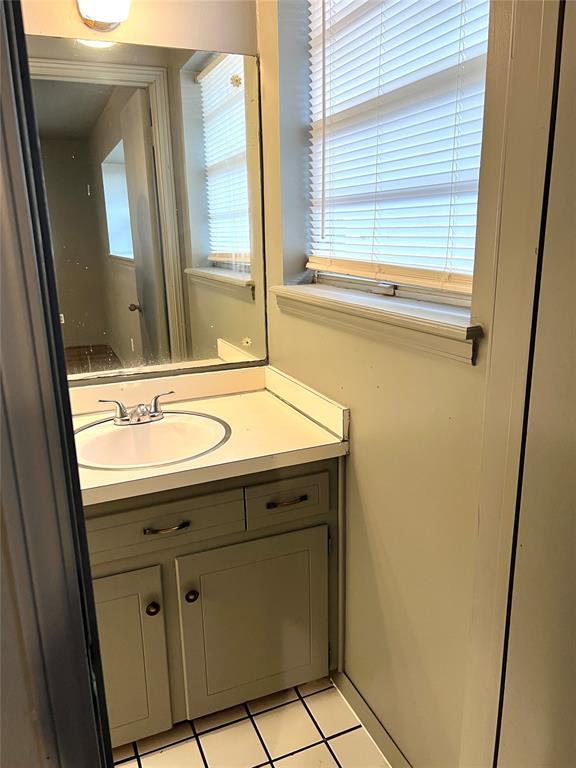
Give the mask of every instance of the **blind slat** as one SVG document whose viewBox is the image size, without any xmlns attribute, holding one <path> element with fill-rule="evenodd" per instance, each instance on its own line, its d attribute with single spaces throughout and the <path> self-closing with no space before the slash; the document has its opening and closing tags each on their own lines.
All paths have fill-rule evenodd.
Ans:
<svg viewBox="0 0 576 768">
<path fill-rule="evenodd" d="M 217 256 L 220 262 L 226 254 L 233 261 L 250 253 L 249 203 L 247 170 L 244 78 L 244 64 L 242 55 L 224 55 L 215 65 L 210 67 L 200 79 L 204 141 L 205 174 L 206 178 L 210 259 Z"/>
<path fill-rule="evenodd" d="M 310 268 L 381 279 L 401 277 L 401 281 L 453 290 L 469 292 L 474 261 L 478 183 L 481 154 L 489 7 L 487 0 L 309 0 L 310 92 Z"/>
</svg>

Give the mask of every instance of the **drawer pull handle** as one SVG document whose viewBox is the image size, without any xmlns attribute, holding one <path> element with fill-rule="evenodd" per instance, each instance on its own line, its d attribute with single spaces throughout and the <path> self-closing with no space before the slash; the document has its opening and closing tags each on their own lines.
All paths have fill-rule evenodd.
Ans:
<svg viewBox="0 0 576 768">
<path fill-rule="evenodd" d="M 308 494 L 304 494 L 289 500 L 283 501 L 271 501 L 266 504 L 266 509 L 271 510 L 279 508 L 292 506 L 307 501 L 309 497 Z"/>
<path fill-rule="evenodd" d="M 153 601 L 146 606 L 145 611 L 148 616 L 155 616 L 159 614 L 161 610 L 161 605 L 157 602 Z"/>
<path fill-rule="evenodd" d="M 175 532 L 181 530 L 187 529 L 190 525 L 190 521 L 185 520 L 176 525 L 169 527 L 157 529 L 155 528 L 143 528 L 143 535 L 150 535 L 165 534 Z"/>
<path fill-rule="evenodd" d="M 191 603 L 193 603 L 197 601 L 199 597 L 199 592 L 196 590 L 192 589 L 185 594 L 185 598 L 186 602 Z"/>
</svg>

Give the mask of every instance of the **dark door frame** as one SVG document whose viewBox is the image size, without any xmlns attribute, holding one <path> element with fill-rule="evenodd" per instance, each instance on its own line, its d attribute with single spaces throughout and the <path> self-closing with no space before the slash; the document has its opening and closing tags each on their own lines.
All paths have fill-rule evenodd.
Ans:
<svg viewBox="0 0 576 768">
<path fill-rule="evenodd" d="M 37 763 L 60 768 L 101 768 L 112 765 L 112 759 L 82 503 L 77 468 L 63 347 L 60 334 L 53 262 L 41 166 L 33 110 L 20 1 L 2 2 L 0 13 L 2 87 L 1 94 L 2 138 L 1 210 L 2 220 L 2 365 L 1 388 L 2 422 L 2 555 L 11 601 L 3 601 L 1 612 L 8 611 L 12 631 L 3 649 L 3 669 L 19 666 L 27 671 L 15 681 L 24 690 L 30 722 L 22 722 L 22 712 L 11 705 L 19 692 L 5 688 L 3 671 L 2 764 L 24 766 L 24 734 L 35 733 Z"/>
</svg>

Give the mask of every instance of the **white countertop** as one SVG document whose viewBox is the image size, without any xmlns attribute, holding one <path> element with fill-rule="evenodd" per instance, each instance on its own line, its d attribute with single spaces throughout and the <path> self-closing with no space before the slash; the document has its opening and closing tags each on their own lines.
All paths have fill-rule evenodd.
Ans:
<svg viewBox="0 0 576 768">
<path fill-rule="evenodd" d="M 127 470 L 102 470 L 79 468 L 83 502 L 88 505 L 228 478 L 345 455 L 348 451 L 348 410 L 281 373 L 267 367 L 261 369 L 263 389 L 206 397 L 164 402 L 164 410 L 194 411 L 216 416 L 227 422 L 231 428 L 231 438 L 219 448 L 203 456 L 171 465 Z M 92 412 L 74 416 L 74 427 L 77 428 L 106 417 L 110 412 Z M 106 392 L 113 398 L 117 392 Z M 86 400 L 86 391 L 81 395 Z M 103 395 L 101 390 L 94 394 Z"/>
</svg>

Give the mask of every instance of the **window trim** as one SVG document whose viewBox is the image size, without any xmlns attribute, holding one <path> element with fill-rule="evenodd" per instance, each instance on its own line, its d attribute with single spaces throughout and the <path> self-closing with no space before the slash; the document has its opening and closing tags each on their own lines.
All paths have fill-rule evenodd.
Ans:
<svg viewBox="0 0 576 768">
<path fill-rule="evenodd" d="M 218 287 L 218 283 L 223 287 L 230 286 L 238 288 L 253 288 L 255 283 L 250 272 L 245 271 L 241 272 L 230 268 L 220 268 L 216 266 L 196 267 L 188 267 L 183 270 L 185 274 L 191 282 Z"/>
<path fill-rule="evenodd" d="M 474 274 L 476 270 L 476 259 L 478 251 L 478 226 L 480 207 L 480 185 L 478 184 L 475 245 L 472 273 L 449 272 L 439 269 L 426 269 L 419 267 L 409 267 L 376 261 L 359 260 L 314 254 L 308 249 L 306 269 L 316 272 L 328 272 L 335 274 L 408 286 L 416 289 L 427 288 L 434 292 L 466 296 L 472 296 Z M 486 105 L 488 98 L 489 62 L 490 50 L 486 51 L 486 63 L 482 138 L 481 145 L 480 177 L 482 175 L 486 128 Z M 492 48 L 493 24 L 493 12 L 491 0 L 488 23 L 488 49 Z M 316 128 L 322 123 L 322 118 L 313 122 L 310 115 L 309 130 Z M 307 217 L 311 217 L 313 201 L 309 200 Z M 446 73 L 432 74 L 433 78 L 442 77 Z M 378 96 L 377 100 L 386 100 L 389 96 Z M 316 38 L 315 47 L 322 44 Z M 307 150 L 310 154 L 310 145 L 308 140 Z"/>
<path fill-rule="evenodd" d="M 328 329 L 339 324 L 350 334 L 361 333 L 382 342 L 384 347 L 393 336 L 386 333 L 386 315 L 381 316 L 382 322 L 359 321 L 356 325 L 338 311 L 311 312 L 300 298 L 299 287 L 305 285 L 308 293 L 319 292 L 319 286 L 309 285 L 311 274 L 306 270 L 307 220 L 306 198 L 302 193 L 302 181 L 308 169 L 308 114 L 302 95 L 308 77 L 307 60 L 307 32 L 308 16 L 303 5 L 296 14 L 293 7 L 265 5 L 260 22 L 263 30 L 261 57 L 269 81 L 279 83 L 279 88 L 263 89 L 262 106 L 264 192 L 267 204 L 264 210 L 269 319 L 273 327 L 284 324 L 282 313 L 295 315 L 299 320 L 298 329 L 303 335 L 320 322 Z M 516 99 L 513 50 L 518 31 L 516 24 L 517 6 L 511 2 L 491 2 L 488 42 L 482 166 L 480 173 L 476 248 L 470 316 L 472 325 L 480 326 L 483 331 L 482 344 L 477 338 L 476 367 L 487 366 L 490 350 L 490 334 L 494 319 L 495 295 L 504 288 L 497 284 L 497 271 L 500 258 L 515 259 L 516 240 L 501 241 L 502 212 L 510 182 L 506 174 L 509 124 L 524 108 Z M 417 333 L 407 328 L 402 343 L 407 347 L 429 351 L 434 341 L 432 331 L 421 344 Z M 349 292 L 342 289 L 340 297 L 345 299 Z M 420 303 L 414 301 L 415 311 Z"/>
<path fill-rule="evenodd" d="M 411 299 L 404 299 L 396 296 L 376 295 L 365 292 L 316 284 L 272 286 L 268 292 L 275 297 L 279 310 L 317 322 L 324 322 L 331 326 L 342 326 L 349 330 L 373 336 L 378 334 L 402 346 L 416 347 L 454 360 L 472 365 L 476 363 L 478 343 L 484 334 L 481 325 L 473 322 L 470 308 Z"/>
</svg>

